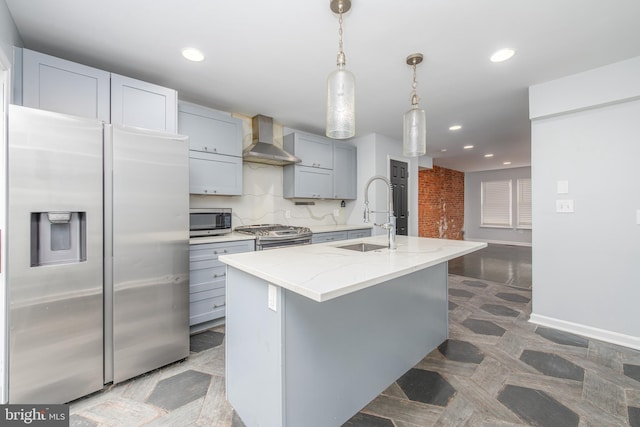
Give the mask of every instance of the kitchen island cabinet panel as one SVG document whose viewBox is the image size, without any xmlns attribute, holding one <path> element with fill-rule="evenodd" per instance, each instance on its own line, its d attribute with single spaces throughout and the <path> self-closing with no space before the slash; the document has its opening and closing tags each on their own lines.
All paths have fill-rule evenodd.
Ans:
<svg viewBox="0 0 640 427">
<path fill-rule="evenodd" d="M 22 105 L 28 107 L 85 117 L 96 118 L 110 123 L 110 73 L 105 71 L 26 49 L 22 49 Z"/>
<path fill-rule="evenodd" d="M 177 92 L 172 89 L 112 73 L 111 78 L 111 122 L 127 126 L 177 133 Z"/>
</svg>

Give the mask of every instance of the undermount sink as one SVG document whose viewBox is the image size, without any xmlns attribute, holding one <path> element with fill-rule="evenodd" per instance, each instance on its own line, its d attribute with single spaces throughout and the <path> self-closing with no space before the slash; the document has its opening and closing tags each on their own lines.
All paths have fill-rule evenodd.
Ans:
<svg viewBox="0 0 640 427">
<path fill-rule="evenodd" d="M 338 248 L 357 251 L 362 252 L 366 252 L 381 249 L 387 248 L 389 246 L 384 245 L 365 243 L 357 243 L 341 246 L 336 246 Z"/>
</svg>

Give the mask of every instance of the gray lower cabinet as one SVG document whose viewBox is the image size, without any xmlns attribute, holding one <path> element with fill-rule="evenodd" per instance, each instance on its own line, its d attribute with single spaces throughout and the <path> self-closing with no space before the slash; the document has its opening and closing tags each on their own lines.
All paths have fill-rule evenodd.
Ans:
<svg viewBox="0 0 640 427">
<path fill-rule="evenodd" d="M 190 306 L 189 324 L 191 326 L 225 317 L 226 271 L 226 265 L 218 260 L 218 256 L 226 254 L 246 252 L 255 250 L 255 240 L 242 240 L 228 242 L 201 244 L 191 244 L 190 249 L 190 284 L 189 288 Z"/>
<path fill-rule="evenodd" d="M 369 237 L 371 236 L 371 229 L 357 229 L 355 230 L 348 230 L 336 232 L 330 232 L 314 233 L 312 236 L 312 243 L 320 243 L 343 240 L 360 238 Z"/>
<path fill-rule="evenodd" d="M 242 195 L 242 179 L 243 169 L 242 154 L 242 120 L 225 113 L 205 107 L 181 101 L 178 106 L 178 129 L 180 134 L 190 136 L 190 193 L 208 195 Z"/>
<path fill-rule="evenodd" d="M 355 239 L 360 238 L 371 237 L 373 231 L 369 228 L 367 229 L 350 230 L 346 233 L 348 233 L 348 239 Z"/>
</svg>

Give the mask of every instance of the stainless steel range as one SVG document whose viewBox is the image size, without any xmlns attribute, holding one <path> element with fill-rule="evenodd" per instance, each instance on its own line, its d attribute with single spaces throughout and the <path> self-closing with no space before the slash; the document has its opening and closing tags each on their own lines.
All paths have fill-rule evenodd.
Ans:
<svg viewBox="0 0 640 427">
<path fill-rule="evenodd" d="M 255 225 L 236 227 L 234 231 L 241 233 L 252 235 L 256 237 L 256 250 L 262 250 L 273 249 L 291 246 L 309 244 L 311 243 L 312 232 L 309 228 L 305 227 L 290 226 L 277 224 L 260 224 Z"/>
</svg>

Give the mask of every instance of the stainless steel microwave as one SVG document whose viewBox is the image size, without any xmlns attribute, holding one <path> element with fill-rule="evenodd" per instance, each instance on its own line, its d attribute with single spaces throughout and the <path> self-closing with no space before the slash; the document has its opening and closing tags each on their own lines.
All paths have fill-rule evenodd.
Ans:
<svg viewBox="0 0 640 427">
<path fill-rule="evenodd" d="M 194 208 L 190 210 L 190 237 L 218 235 L 232 232 L 232 210 L 229 208 Z"/>
</svg>

